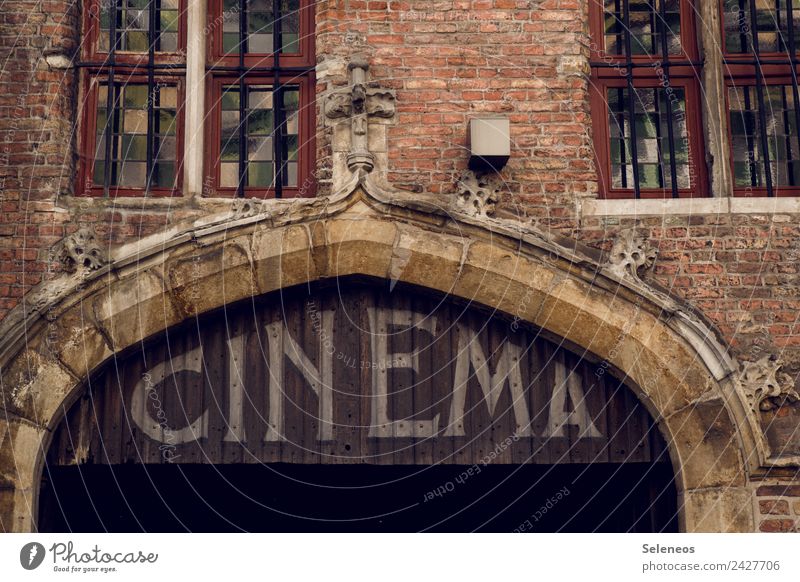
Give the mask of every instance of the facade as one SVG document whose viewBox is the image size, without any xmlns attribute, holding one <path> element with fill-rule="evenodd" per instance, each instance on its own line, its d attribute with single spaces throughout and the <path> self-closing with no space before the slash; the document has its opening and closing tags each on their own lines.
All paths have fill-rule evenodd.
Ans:
<svg viewBox="0 0 800 582">
<path fill-rule="evenodd" d="M 795 384 L 800 368 L 800 178 L 795 172 L 800 116 L 792 6 L 771 10 L 745 2 L 547 0 L 243 2 L 184 0 L 118 3 L 19 2 L 0 11 L 2 167 L 0 234 L 0 527 L 6 531 L 33 531 L 50 519 L 42 490 L 52 467 L 123 464 L 246 463 L 241 447 L 258 463 L 484 466 L 614 463 L 664 463 L 670 468 L 676 529 L 683 531 L 798 531 L 800 521 L 800 404 Z M 489 116 L 510 120 L 510 160 L 498 171 L 470 170 L 469 122 Z M 415 330 L 408 340 L 380 340 L 390 324 Z M 340 314 L 351 303 L 358 306 L 361 324 L 349 331 Z M 341 363 L 349 355 L 368 365 L 351 374 Z M 146 399 L 157 392 L 166 404 L 163 418 Z M 169 385 L 190 404 L 167 405 Z M 599 421 L 598 409 L 632 413 Z M 406 399 L 393 396 L 406 382 L 416 386 Z M 260 401 L 258 418 L 241 402 Z M 625 444 L 610 437 L 625 429 Z M 122 443 L 110 454 L 103 443 Z"/>
</svg>

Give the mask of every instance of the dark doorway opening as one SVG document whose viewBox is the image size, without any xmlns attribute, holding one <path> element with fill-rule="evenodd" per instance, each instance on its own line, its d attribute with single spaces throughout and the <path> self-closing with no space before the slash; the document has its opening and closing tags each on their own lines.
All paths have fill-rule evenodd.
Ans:
<svg viewBox="0 0 800 582">
<path fill-rule="evenodd" d="M 473 531 L 492 532 L 677 532 L 677 501 L 672 470 L 667 462 L 647 463 L 574 465 L 509 465 L 477 467 L 451 465 L 425 466 L 319 465 L 270 464 L 266 465 L 94 465 L 49 467 L 45 472 L 41 491 L 39 530 L 43 532 L 184 532 L 407 532 L 418 531 L 463 532 Z"/>
</svg>

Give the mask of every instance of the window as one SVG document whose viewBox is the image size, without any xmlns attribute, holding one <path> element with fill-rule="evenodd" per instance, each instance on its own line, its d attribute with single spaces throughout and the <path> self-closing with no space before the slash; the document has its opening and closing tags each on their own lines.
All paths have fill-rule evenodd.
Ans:
<svg viewBox="0 0 800 582">
<path fill-rule="evenodd" d="M 132 195 L 169 196 L 178 192 L 181 184 L 183 83 L 181 76 L 184 61 L 181 51 L 185 24 L 179 0 L 162 0 L 156 3 L 145 0 L 120 0 L 116 3 L 99 0 L 87 0 L 84 23 L 87 34 L 83 49 L 84 97 L 78 194 L 90 196 L 127 196 Z"/>
<path fill-rule="evenodd" d="M 81 57 L 82 93 L 78 196 L 173 196 L 182 194 L 184 160 L 198 160 L 186 176 L 203 184 L 202 193 L 208 196 L 230 196 L 287 197 L 314 194 L 308 185 L 313 163 L 313 69 L 314 65 L 313 6 L 310 0 L 208 0 L 207 6 L 184 0 L 87 0 L 84 9 L 84 40 Z M 191 103 L 201 103 L 200 108 L 184 106 L 188 87 L 203 87 L 193 93 Z M 187 19 L 187 12 L 203 16 Z M 197 44 L 207 38 L 207 47 Z M 185 127 L 190 132 L 184 140 Z"/>
<path fill-rule="evenodd" d="M 312 28 L 313 24 L 313 5 L 310 1 L 292 0 L 211 0 L 210 16 L 214 25 L 211 35 L 211 121 L 208 134 L 207 181 L 220 196 L 294 197 L 308 196 L 313 152 L 313 69 L 315 65 Z"/>
<path fill-rule="evenodd" d="M 706 196 L 705 168 L 702 142 L 698 54 L 694 28 L 694 12 L 689 0 L 591 0 L 590 20 L 592 35 L 591 59 L 592 79 L 592 114 L 602 198 L 672 198 Z"/>
<path fill-rule="evenodd" d="M 797 72 L 797 44 L 800 39 L 800 2 L 781 0 L 722 0 L 727 101 L 734 187 L 734 194 L 741 196 L 797 196 L 800 192 L 800 145 L 797 140 L 800 117 Z"/>
</svg>

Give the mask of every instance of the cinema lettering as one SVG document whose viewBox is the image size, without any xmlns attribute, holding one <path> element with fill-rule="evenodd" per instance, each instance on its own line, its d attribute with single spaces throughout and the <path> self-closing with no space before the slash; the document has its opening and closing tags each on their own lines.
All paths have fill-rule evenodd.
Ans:
<svg viewBox="0 0 800 582">
<path fill-rule="evenodd" d="M 87 382 L 86 392 L 70 410 L 55 438 L 51 456 L 56 463 L 213 463 L 266 462 L 333 463 L 364 462 L 380 464 L 475 463 L 494 450 L 497 463 L 538 463 L 649 462 L 664 454 L 650 417 L 628 388 L 588 355 L 577 353 L 502 315 L 465 302 L 455 303 L 447 298 L 352 284 L 343 289 L 285 291 L 262 302 L 239 305 L 171 331 L 103 369 Z"/>
</svg>

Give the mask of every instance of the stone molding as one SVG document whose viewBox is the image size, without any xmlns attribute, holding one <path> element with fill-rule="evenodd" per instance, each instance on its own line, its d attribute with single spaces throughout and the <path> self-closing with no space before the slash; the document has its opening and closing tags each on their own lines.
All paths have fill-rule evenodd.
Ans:
<svg viewBox="0 0 800 582">
<path fill-rule="evenodd" d="M 624 217 L 678 215 L 754 214 L 800 214 L 800 198 L 758 197 L 745 198 L 723 197 L 713 197 L 709 198 L 649 199 L 617 199 L 584 199 L 579 202 L 579 217 Z"/>
</svg>

